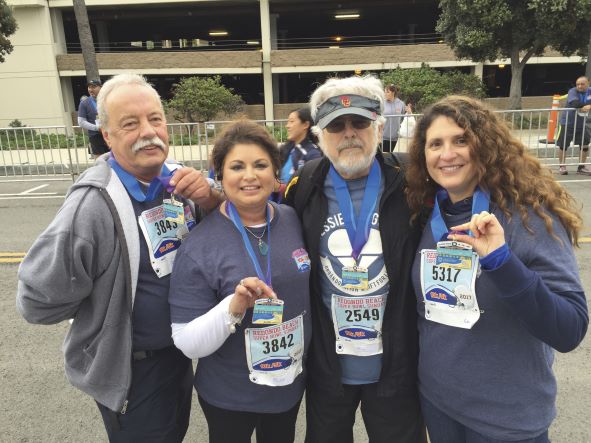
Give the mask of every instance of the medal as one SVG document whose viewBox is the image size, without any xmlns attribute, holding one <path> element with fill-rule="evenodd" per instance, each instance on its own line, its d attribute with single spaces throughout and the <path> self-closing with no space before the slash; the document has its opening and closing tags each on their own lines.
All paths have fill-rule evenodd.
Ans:
<svg viewBox="0 0 591 443">
<path fill-rule="evenodd" d="M 277 299 L 257 299 L 253 308 L 252 324 L 256 324 L 273 325 L 282 323 L 284 301 Z"/>
<path fill-rule="evenodd" d="M 365 290 L 369 289 L 368 288 L 368 269 L 363 267 L 355 266 L 346 266 L 342 268 L 342 286 L 346 288 Z"/>
<path fill-rule="evenodd" d="M 171 199 L 163 199 L 163 206 L 165 219 L 171 222 L 175 222 L 180 225 L 184 224 L 184 207 L 182 202 L 175 199 L 174 194 L 170 194 Z"/>
</svg>

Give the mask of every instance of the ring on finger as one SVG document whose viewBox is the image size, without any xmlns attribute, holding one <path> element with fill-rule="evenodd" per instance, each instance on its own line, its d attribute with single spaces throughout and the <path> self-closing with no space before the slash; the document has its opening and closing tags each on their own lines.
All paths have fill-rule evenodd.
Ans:
<svg viewBox="0 0 591 443">
<path fill-rule="evenodd" d="M 239 285 L 245 287 L 244 283 L 244 279 L 241 279 L 239 283 Z"/>
</svg>

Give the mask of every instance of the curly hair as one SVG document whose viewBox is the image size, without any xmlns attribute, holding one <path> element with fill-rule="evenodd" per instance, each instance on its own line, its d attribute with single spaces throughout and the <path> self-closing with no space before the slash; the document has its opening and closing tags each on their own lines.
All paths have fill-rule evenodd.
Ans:
<svg viewBox="0 0 591 443">
<path fill-rule="evenodd" d="M 555 215 L 564 227 L 573 245 L 578 246 L 578 239 L 582 224 L 580 209 L 571 195 L 557 183 L 549 169 L 542 166 L 538 159 L 527 153 L 524 145 L 512 135 L 507 124 L 479 100 L 461 96 L 449 96 L 437 102 L 427 109 L 415 127 L 415 133 L 409 148 L 410 162 L 406 172 L 407 185 L 406 194 L 412 214 L 411 221 L 416 221 L 424 210 L 426 204 L 434 200 L 438 185 L 430 177 L 427 170 L 425 152 L 427 131 L 435 119 L 442 116 L 452 119 L 464 131 L 464 136 L 470 148 L 470 156 L 476 167 L 478 183 L 481 188 L 489 192 L 493 203 L 510 219 L 512 207 L 519 211 L 523 225 L 531 232 L 528 222 L 528 207 L 532 207 L 536 214 L 544 220 L 548 233 L 556 237 L 552 225 L 552 219 L 546 211 Z"/>
</svg>

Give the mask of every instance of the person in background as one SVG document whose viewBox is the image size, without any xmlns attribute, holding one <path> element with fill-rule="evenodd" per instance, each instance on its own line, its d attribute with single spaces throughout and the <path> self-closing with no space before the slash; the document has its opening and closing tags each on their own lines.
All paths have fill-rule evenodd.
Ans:
<svg viewBox="0 0 591 443">
<path fill-rule="evenodd" d="M 17 308 L 27 321 L 37 324 L 54 324 L 73 318 L 64 342 L 65 369 L 67 378 L 74 386 L 93 397 L 101 413 L 110 442 L 182 442 L 188 427 L 192 392 L 192 362 L 173 346 L 168 297 L 173 260 L 181 243 L 200 218 L 195 209 L 195 203 L 203 210 L 212 210 L 222 200 L 198 170 L 165 163 L 169 149 L 166 121 L 159 94 L 140 75 L 120 74 L 107 81 L 98 97 L 98 107 L 106 140 L 112 153 L 98 159 L 94 165 L 86 170 L 69 190 L 63 205 L 52 222 L 34 243 L 19 268 L 18 279 Z"/>
<path fill-rule="evenodd" d="M 402 115 L 409 112 L 409 109 L 407 109 L 405 103 L 399 98 L 400 90 L 399 86 L 392 84 L 385 85 L 384 91 L 386 99 L 384 103 L 384 115 L 386 119 L 383 132 L 382 147 L 383 152 L 393 152 L 398 141 L 400 125 L 404 117 Z"/>
<path fill-rule="evenodd" d="M 548 429 L 555 416 L 556 382 L 552 369 L 554 351 L 570 352 L 584 339 L 588 324 L 588 310 L 573 250 L 583 223 L 577 204 L 569 194 L 511 132 L 505 123 L 479 100 L 451 95 L 428 108 L 418 123 L 410 149 L 410 162 L 407 172 L 407 196 L 415 224 L 426 221 L 412 271 L 419 315 L 420 356 L 419 361 L 419 386 L 423 413 L 432 443 L 548 443 Z M 424 209 L 429 202 L 433 209 L 430 215 Z"/>
<path fill-rule="evenodd" d="M 404 193 L 406 185 L 401 162 L 393 154 L 382 154 L 379 150 L 384 120 L 384 86 L 376 77 L 354 77 L 329 79 L 311 95 L 310 105 L 324 157 L 309 161 L 290 182 L 286 190 L 286 202 L 295 208 L 302 221 L 304 236 L 312 264 L 311 285 L 312 320 L 314 331 L 308 366 L 309 374 L 306 392 L 306 443 L 352 443 L 356 410 L 360 408 L 370 443 L 419 443 L 425 441 L 424 426 L 420 410 L 416 380 L 418 349 L 415 300 L 410 277 L 411 265 L 421 231 L 409 225 L 410 215 Z"/>
<path fill-rule="evenodd" d="M 556 140 L 556 145 L 559 149 L 559 175 L 568 175 L 568 173 L 565 162 L 567 150 L 573 140 L 580 148 L 580 163 L 577 169 L 577 174 L 582 175 L 591 175 L 591 167 L 584 164 L 587 162 L 589 146 L 591 143 L 591 129 L 588 124 L 591 119 L 589 116 L 591 108 L 591 89 L 588 77 L 582 76 L 576 80 L 576 86 L 568 90 L 566 108 L 577 108 L 570 111 L 562 111 L 560 119 L 560 128 Z"/>
<path fill-rule="evenodd" d="M 290 113 L 286 124 L 288 141 L 280 146 L 281 168 L 280 178 L 282 183 L 288 183 L 292 176 L 308 161 L 323 156 L 317 145 L 318 141 L 317 137 L 312 133 L 311 129 L 313 125 L 309 107 L 303 107 Z"/>
<path fill-rule="evenodd" d="M 91 155 L 95 158 L 109 151 L 109 148 L 102 135 L 99 128 L 97 101 L 97 97 L 101 89 L 102 85 L 101 81 L 97 79 L 88 80 L 87 87 L 89 96 L 80 101 L 78 112 L 78 125 L 87 131 L 89 139 Z"/>
<path fill-rule="evenodd" d="M 306 375 L 304 365 L 311 336 L 309 289 L 310 260 L 304 246 L 299 222 L 293 208 L 268 201 L 270 194 L 278 188 L 279 154 L 276 143 L 262 125 L 245 120 L 230 124 L 216 140 L 212 154 L 212 162 L 217 178 L 222 184 L 227 200 L 196 227 L 180 250 L 174 266 L 169 298 L 174 344 L 190 358 L 199 358 L 194 383 L 208 426 L 210 443 L 250 443 L 255 428 L 257 443 L 292 443 L 295 437 L 295 424 L 304 390 Z"/>
</svg>

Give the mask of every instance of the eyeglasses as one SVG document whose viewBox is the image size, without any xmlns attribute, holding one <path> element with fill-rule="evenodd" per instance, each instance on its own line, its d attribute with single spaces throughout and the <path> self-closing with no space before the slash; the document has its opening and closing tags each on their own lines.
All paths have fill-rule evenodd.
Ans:
<svg viewBox="0 0 591 443">
<path fill-rule="evenodd" d="M 329 123 L 325 128 L 329 133 L 338 133 L 344 131 L 346 126 L 346 122 L 349 121 L 351 125 L 354 129 L 359 130 L 367 129 L 371 124 L 372 120 L 362 117 L 338 117 Z"/>
</svg>

